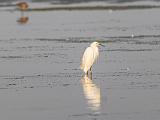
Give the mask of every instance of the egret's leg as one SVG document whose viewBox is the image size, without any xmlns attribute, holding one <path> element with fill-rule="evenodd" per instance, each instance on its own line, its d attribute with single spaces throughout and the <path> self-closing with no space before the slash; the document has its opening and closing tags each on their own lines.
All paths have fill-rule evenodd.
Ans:
<svg viewBox="0 0 160 120">
<path fill-rule="evenodd" d="M 92 71 L 91 74 L 90 78 L 92 81 Z"/>
<path fill-rule="evenodd" d="M 88 76 L 92 81 L 92 72 L 89 72 Z"/>
<path fill-rule="evenodd" d="M 86 74 L 88 77 L 88 70 Z"/>
<path fill-rule="evenodd" d="M 90 68 L 90 72 L 92 69 L 92 65 Z"/>
</svg>

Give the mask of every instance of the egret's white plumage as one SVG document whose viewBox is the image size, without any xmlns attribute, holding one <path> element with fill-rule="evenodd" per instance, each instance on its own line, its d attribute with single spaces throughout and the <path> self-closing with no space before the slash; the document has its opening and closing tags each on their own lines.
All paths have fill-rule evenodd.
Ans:
<svg viewBox="0 0 160 120">
<path fill-rule="evenodd" d="M 86 48 L 86 50 L 84 52 L 81 63 L 81 68 L 86 74 L 90 68 L 91 69 L 92 66 L 97 59 L 99 55 L 99 51 L 98 46 L 101 44 L 97 42 L 93 42 L 93 44 L 92 42 L 88 48 Z"/>
</svg>

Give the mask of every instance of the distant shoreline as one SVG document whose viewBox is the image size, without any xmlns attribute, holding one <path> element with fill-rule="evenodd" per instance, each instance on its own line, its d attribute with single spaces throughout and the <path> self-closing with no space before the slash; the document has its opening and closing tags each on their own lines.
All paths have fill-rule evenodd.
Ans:
<svg viewBox="0 0 160 120">
<path fill-rule="evenodd" d="M 121 10 L 136 9 L 149 9 L 156 8 L 160 8 L 159 4 L 158 6 L 154 5 L 130 5 L 120 6 L 116 5 L 112 5 L 110 6 L 55 6 L 51 7 L 37 8 L 31 8 L 27 10 L 30 11 L 44 11 L 59 10 Z"/>
<path fill-rule="evenodd" d="M 40 4 L 36 4 L 36 7 L 33 3 L 29 4 L 29 9 L 25 11 L 49 11 L 66 10 L 70 10 L 68 11 L 73 10 L 109 10 L 113 11 L 118 10 L 124 10 L 145 9 L 149 9 L 160 8 L 160 4 L 137 4 L 139 3 L 133 4 L 104 4 L 100 3 L 90 4 L 64 4 L 66 5 L 62 4 L 43 4 L 45 5 Z M 0 4 L 0 8 L 9 7 L 16 7 L 16 3 L 12 4 Z M 16 8 L 15 10 L 20 10 Z"/>
</svg>

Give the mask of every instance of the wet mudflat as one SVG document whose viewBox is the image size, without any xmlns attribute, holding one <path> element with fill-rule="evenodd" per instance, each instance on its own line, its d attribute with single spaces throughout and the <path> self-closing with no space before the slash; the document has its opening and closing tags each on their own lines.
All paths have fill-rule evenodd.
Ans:
<svg viewBox="0 0 160 120">
<path fill-rule="evenodd" d="M 29 19 L 25 24 L 18 23 L 17 20 L 21 15 L 19 11 L 10 11 L 0 10 L 1 19 L 0 26 L 0 107 L 0 118 L 4 120 L 79 120 L 160 120 L 160 67 L 159 63 L 160 59 L 160 23 L 160 9 L 148 9 L 144 10 L 140 10 L 110 11 L 106 10 L 90 11 L 66 11 L 26 12 L 25 14 Z M 81 57 L 85 48 L 95 39 L 103 43 L 106 47 L 100 48 L 100 55 L 99 59 L 93 68 L 92 77 L 83 76 L 83 72 L 79 68 Z"/>
</svg>

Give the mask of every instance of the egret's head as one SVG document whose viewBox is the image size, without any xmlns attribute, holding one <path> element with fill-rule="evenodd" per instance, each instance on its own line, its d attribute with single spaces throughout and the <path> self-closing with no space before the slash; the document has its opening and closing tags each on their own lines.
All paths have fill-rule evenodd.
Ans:
<svg viewBox="0 0 160 120">
<path fill-rule="evenodd" d="M 96 47 L 103 46 L 101 43 L 97 42 L 92 42 L 90 46 L 92 47 Z"/>
</svg>

